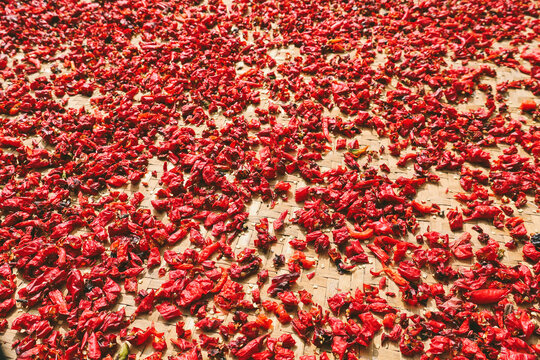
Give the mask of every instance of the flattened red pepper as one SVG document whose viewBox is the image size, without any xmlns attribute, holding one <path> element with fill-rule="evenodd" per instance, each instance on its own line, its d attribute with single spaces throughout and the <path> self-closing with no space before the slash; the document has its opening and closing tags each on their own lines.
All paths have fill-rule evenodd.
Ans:
<svg viewBox="0 0 540 360">
<path fill-rule="evenodd" d="M 262 335 L 252 340 L 244 346 L 239 350 L 233 353 L 237 358 L 239 360 L 246 360 L 252 358 L 253 355 L 259 351 L 263 343 L 268 337 L 270 335 Z"/>
<path fill-rule="evenodd" d="M 374 230 L 370 228 L 360 232 L 353 230 L 352 231 L 349 227 L 349 234 L 352 238 L 360 240 L 366 240 L 370 238 L 374 235 Z"/>
<path fill-rule="evenodd" d="M 221 247 L 221 243 L 219 242 L 215 242 L 205 247 L 199 254 L 198 259 L 198 263 L 200 263 L 206 260 L 216 252 Z"/>
<path fill-rule="evenodd" d="M 383 269 L 385 273 L 389 276 L 391 280 L 399 286 L 407 286 L 408 284 L 407 280 L 406 280 L 393 270 L 383 265 Z"/>
<path fill-rule="evenodd" d="M 390 259 L 389 255 L 382 249 L 379 247 L 373 244 L 368 244 L 367 246 L 373 253 L 381 262 L 381 263 L 385 264 L 389 263 Z"/>
<path fill-rule="evenodd" d="M 472 291 L 467 294 L 469 301 L 470 301 L 476 304 L 488 304 L 497 303 L 503 299 L 510 291 L 506 289 L 482 289 L 480 290 L 476 290 Z"/>
</svg>

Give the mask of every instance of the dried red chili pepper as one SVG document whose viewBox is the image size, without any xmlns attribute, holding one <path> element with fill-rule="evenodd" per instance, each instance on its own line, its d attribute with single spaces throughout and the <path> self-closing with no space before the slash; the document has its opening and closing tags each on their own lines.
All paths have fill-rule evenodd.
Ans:
<svg viewBox="0 0 540 360">
<path fill-rule="evenodd" d="M 532 111 L 536 110 L 536 102 L 533 100 L 528 99 L 526 100 L 525 100 L 521 103 L 520 108 L 523 112 L 534 112 Z"/>
<path fill-rule="evenodd" d="M 150 253 L 147 264 L 148 268 L 152 268 L 160 265 L 161 263 L 161 255 L 158 247 L 153 247 L 150 251 Z"/>
<path fill-rule="evenodd" d="M 440 212 L 440 208 L 437 204 L 433 204 L 430 206 L 423 205 L 413 200 L 411 203 L 413 210 L 420 214 L 435 214 Z"/>
<path fill-rule="evenodd" d="M 393 270 L 383 265 L 383 269 L 385 273 L 389 276 L 391 280 L 399 286 L 407 286 L 408 284 L 408 282 L 406 280 Z"/>
<path fill-rule="evenodd" d="M 461 230 L 463 227 L 463 217 L 461 213 L 457 210 L 452 210 L 448 211 L 447 216 L 451 230 L 454 231 Z"/>
<path fill-rule="evenodd" d="M 410 261 L 403 261 L 399 263 L 398 271 L 401 276 L 409 281 L 414 282 L 418 282 L 420 279 L 421 275 L 421 271 Z"/>
<path fill-rule="evenodd" d="M 349 236 L 355 239 L 364 240 L 368 239 L 372 237 L 374 233 L 373 229 L 370 229 L 370 228 L 360 232 L 359 232 L 349 229 Z"/>
<path fill-rule="evenodd" d="M 503 299 L 508 293 L 508 290 L 504 289 L 482 289 L 480 290 L 474 290 L 467 294 L 470 301 L 476 304 L 487 304 L 496 303 Z"/>
<path fill-rule="evenodd" d="M 201 263 L 206 260 L 221 247 L 221 243 L 219 242 L 215 242 L 205 247 L 199 254 L 197 262 Z"/>
<path fill-rule="evenodd" d="M 384 252 L 384 250 L 377 246 L 373 244 L 368 244 L 367 246 L 381 262 L 381 263 L 386 264 L 390 261 L 390 258 L 386 252 Z"/>
<path fill-rule="evenodd" d="M 275 296 L 281 292 L 291 287 L 296 281 L 300 275 L 299 273 L 288 273 L 276 276 L 272 279 L 271 284 L 267 291 L 270 296 Z"/>
<path fill-rule="evenodd" d="M 239 360 L 245 360 L 251 358 L 254 354 L 258 352 L 261 347 L 263 343 L 268 337 L 268 335 L 263 335 L 261 336 L 256 338 L 252 340 L 244 346 L 239 350 L 233 353 Z"/>
<path fill-rule="evenodd" d="M 179 317 L 181 317 L 182 314 L 180 310 L 173 305 L 169 303 L 163 303 L 156 306 L 156 308 L 166 321 L 170 321 Z"/>
<path fill-rule="evenodd" d="M 274 231 L 278 231 L 282 229 L 284 225 L 284 221 L 286 218 L 288 214 L 288 210 L 285 210 L 278 218 L 273 224 Z"/>
</svg>

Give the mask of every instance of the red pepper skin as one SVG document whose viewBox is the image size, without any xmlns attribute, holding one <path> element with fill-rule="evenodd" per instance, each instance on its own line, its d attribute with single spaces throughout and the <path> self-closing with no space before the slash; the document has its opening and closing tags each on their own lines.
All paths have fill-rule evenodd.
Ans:
<svg viewBox="0 0 540 360">
<path fill-rule="evenodd" d="M 383 269 L 384 271 L 391 279 L 393 281 L 399 286 L 407 286 L 408 284 L 407 280 L 406 280 L 398 274 L 398 273 L 391 269 L 386 266 L 383 265 Z"/>
<path fill-rule="evenodd" d="M 421 271 L 410 261 L 404 261 L 400 263 L 398 270 L 399 274 L 404 278 L 412 282 L 418 282 L 420 279 L 421 275 Z"/>
<path fill-rule="evenodd" d="M 523 255 L 524 258 L 529 260 L 535 263 L 539 263 L 540 259 L 540 251 L 536 250 L 536 248 L 532 243 L 528 242 L 528 243 L 524 245 L 522 249 Z"/>
<path fill-rule="evenodd" d="M 420 214 L 436 214 L 440 212 L 440 207 L 436 204 L 432 204 L 431 206 L 427 206 L 417 202 L 413 200 L 411 203 L 411 205 L 414 211 Z"/>
<path fill-rule="evenodd" d="M 384 250 L 377 246 L 373 244 L 368 244 L 367 246 L 381 262 L 381 263 L 386 264 L 390 261 L 390 257 L 389 256 Z"/>
<path fill-rule="evenodd" d="M 535 110 L 536 110 L 537 105 L 535 101 L 531 99 L 527 99 L 523 101 L 520 106 L 521 111 L 526 112 L 532 112 Z"/>
<path fill-rule="evenodd" d="M 267 334 L 268 335 L 263 335 L 259 337 L 252 340 L 234 354 L 238 359 L 239 360 L 246 360 L 253 357 L 251 356 L 257 352 L 258 352 L 264 341 L 269 335 Z"/>
<path fill-rule="evenodd" d="M 153 247 L 150 251 L 150 253 L 147 264 L 147 267 L 150 269 L 160 265 L 161 263 L 161 255 L 158 247 Z"/>
<path fill-rule="evenodd" d="M 463 220 L 466 222 L 477 219 L 483 219 L 492 220 L 500 214 L 503 212 L 498 208 L 494 206 L 481 205 L 477 205 L 474 209 L 473 213 L 467 218 Z"/>
<path fill-rule="evenodd" d="M 284 222 L 288 214 L 288 210 L 285 210 L 273 224 L 274 231 L 279 231 L 283 228 L 284 224 Z"/>
<path fill-rule="evenodd" d="M 175 232 L 167 239 L 167 243 L 170 245 L 174 245 L 175 244 L 184 238 L 185 238 L 188 233 L 188 230 L 184 228 L 181 228 Z"/>
<path fill-rule="evenodd" d="M 221 276 L 217 283 L 216 284 L 212 289 L 210 292 L 215 293 L 219 292 L 228 279 L 228 273 L 226 269 L 222 268 L 222 271 Z"/>
<path fill-rule="evenodd" d="M 182 315 L 181 311 L 175 306 L 169 303 L 163 303 L 161 304 L 156 306 L 156 308 L 162 316 L 166 321 L 170 321 L 179 317 Z"/>
<path fill-rule="evenodd" d="M 207 246 L 199 253 L 198 262 L 200 263 L 206 260 L 215 252 L 220 248 L 221 244 L 220 242 L 215 242 Z"/>
<path fill-rule="evenodd" d="M 424 345 L 421 341 L 416 339 L 417 338 L 402 336 L 400 341 L 399 346 L 401 353 L 405 356 L 414 356 L 414 355 L 422 353 L 424 350 Z"/>
<path fill-rule="evenodd" d="M 162 352 L 158 351 L 149 356 L 143 359 L 146 360 L 160 360 L 162 357 Z M 154 341 L 153 344 L 154 346 Z M 156 347 L 155 345 L 154 348 Z"/>
<path fill-rule="evenodd" d="M 309 187 L 302 187 L 304 188 L 297 189 L 295 193 L 295 201 L 298 202 L 303 202 L 308 198 L 310 189 Z"/>
<path fill-rule="evenodd" d="M 482 289 L 480 290 L 471 291 L 468 295 L 470 301 L 476 304 L 482 305 L 496 303 L 503 299 L 508 293 L 508 290 L 504 289 Z"/>
<path fill-rule="evenodd" d="M 14 307 L 15 307 L 16 303 L 15 299 L 11 298 L 0 303 L 0 317 L 6 317 L 11 311 Z"/>
<path fill-rule="evenodd" d="M 412 159 L 416 159 L 418 155 L 415 153 L 409 153 L 400 157 L 400 158 L 396 164 L 396 165 L 400 167 L 404 167 L 409 160 Z"/>
<path fill-rule="evenodd" d="M 153 289 L 147 296 L 143 298 L 141 302 L 138 306 L 134 314 L 136 316 L 140 314 L 144 314 L 152 311 L 155 297 L 155 293 Z"/>
<path fill-rule="evenodd" d="M 89 358 L 94 360 L 102 358 L 101 357 L 101 352 L 99 344 L 95 333 L 91 333 L 93 334 L 88 338 L 88 356 Z"/>
<path fill-rule="evenodd" d="M 389 313 L 385 315 L 383 321 L 383 325 L 385 328 L 386 329 L 390 329 L 394 327 L 396 318 L 396 314 L 392 313 Z"/>
<path fill-rule="evenodd" d="M 368 226 L 372 229 L 373 229 L 375 234 L 378 235 L 390 235 L 388 236 L 394 235 L 394 230 L 391 223 L 384 219 L 375 222 L 369 223 L 368 222 Z"/>
<path fill-rule="evenodd" d="M 374 230 L 370 228 L 360 232 L 353 230 L 352 231 L 349 227 L 349 234 L 352 238 L 360 240 L 366 240 L 371 238 L 374 234 Z"/>
<path fill-rule="evenodd" d="M 456 210 L 450 210 L 447 214 L 447 216 L 451 230 L 454 231 L 461 230 L 463 227 L 463 215 L 459 212 Z"/>
<path fill-rule="evenodd" d="M 374 277 L 376 277 L 381 276 L 381 275 L 384 270 L 381 270 L 377 272 L 375 271 L 371 268 L 370 267 L 370 271 L 369 269 L 371 275 Z"/>
<path fill-rule="evenodd" d="M 406 256 L 406 252 L 409 247 L 409 244 L 405 242 L 400 242 L 396 244 L 396 249 L 394 252 L 394 254 L 393 259 L 394 263 L 398 263 Z"/>
<path fill-rule="evenodd" d="M 385 277 L 381 277 L 381 279 L 379 281 L 379 289 L 382 290 L 386 287 L 386 282 L 387 278 Z"/>
<path fill-rule="evenodd" d="M 4 333 L 6 331 L 8 324 L 8 323 L 7 319 L 4 319 L 0 321 L 0 334 Z"/>
<path fill-rule="evenodd" d="M 290 322 L 292 319 L 291 317 L 286 310 L 284 305 L 280 303 L 274 311 L 274 314 L 278 317 L 278 321 L 282 324 L 286 324 Z"/>
<path fill-rule="evenodd" d="M 333 142 L 329 133 L 328 125 L 328 119 L 327 117 L 323 117 L 322 122 L 322 126 L 323 134 L 329 143 Z"/>
</svg>

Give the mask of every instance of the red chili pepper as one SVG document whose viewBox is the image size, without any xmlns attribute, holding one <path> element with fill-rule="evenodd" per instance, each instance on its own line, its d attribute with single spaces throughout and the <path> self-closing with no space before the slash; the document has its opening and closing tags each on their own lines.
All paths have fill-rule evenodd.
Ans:
<svg viewBox="0 0 540 360">
<path fill-rule="evenodd" d="M 394 327 L 396 318 L 396 314 L 394 313 L 389 313 L 385 315 L 383 320 L 383 324 L 386 329 L 390 329 Z"/>
<path fill-rule="evenodd" d="M 373 244 L 368 244 L 367 246 L 373 253 L 381 262 L 381 263 L 386 264 L 390 261 L 390 257 L 389 256 L 384 250 L 377 246 Z"/>
<path fill-rule="evenodd" d="M 198 259 L 198 263 L 201 263 L 206 260 L 221 247 L 221 243 L 219 242 L 215 242 L 205 247 L 199 254 Z"/>
<path fill-rule="evenodd" d="M 421 275 L 421 271 L 410 261 L 403 261 L 399 264 L 398 271 L 401 276 L 409 281 L 414 282 L 418 282 L 420 279 Z"/>
<path fill-rule="evenodd" d="M 278 316 L 278 321 L 283 324 L 285 324 L 289 323 L 292 319 L 291 317 L 286 310 L 283 304 L 279 304 L 275 310 L 274 309 L 274 313 Z"/>
<path fill-rule="evenodd" d="M 370 238 L 374 235 L 374 230 L 370 228 L 367 229 L 361 232 L 358 232 L 349 228 L 349 234 L 352 238 L 360 240 L 366 240 Z"/>
<path fill-rule="evenodd" d="M 435 214 L 440 212 L 440 207 L 436 204 L 432 204 L 431 206 L 427 206 L 419 203 L 413 200 L 411 203 L 412 208 L 418 213 L 421 214 Z"/>
<path fill-rule="evenodd" d="M 0 317 L 6 317 L 11 310 L 14 309 L 16 302 L 14 301 L 16 300 L 11 298 L 11 299 L 4 300 L 4 301 L 0 303 Z"/>
<path fill-rule="evenodd" d="M 377 277 L 381 275 L 384 270 L 381 270 L 377 272 L 375 271 L 371 268 L 369 269 L 370 273 L 373 277 Z"/>
<path fill-rule="evenodd" d="M 447 214 L 447 216 L 451 230 L 454 231 L 461 230 L 463 227 L 463 215 L 457 210 L 450 210 Z"/>
<path fill-rule="evenodd" d="M 387 278 L 383 277 L 379 280 L 379 289 L 382 290 L 386 287 L 386 279 Z"/>
<path fill-rule="evenodd" d="M 284 224 L 284 220 L 285 220 L 288 214 L 288 210 L 285 210 L 273 224 L 274 231 L 276 231 L 276 232 L 282 229 Z"/>
<path fill-rule="evenodd" d="M 472 220 L 479 219 L 485 219 L 492 220 L 502 212 L 500 209 L 494 206 L 480 205 L 475 207 L 473 213 L 467 218 L 463 221 L 468 222 Z"/>
<path fill-rule="evenodd" d="M 307 198 L 309 195 L 310 188 L 308 187 L 302 187 L 304 188 L 297 189 L 295 193 L 295 201 L 299 203 L 300 202 L 304 202 Z"/>
<path fill-rule="evenodd" d="M 409 248 L 410 247 L 408 243 L 404 242 L 400 242 L 396 244 L 396 248 L 394 252 L 393 261 L 396 263 L 398 263 L 405 257 L 406 253 L 406 252 Z"/>
<path fill-rule="evenodd" d="M 225 283 L 227 282 L 228 278 L 228 273 L 226 269 L 222 267 L 221 270 L 221 274 L 220 278 L 210 292 L 215 293 L 220 292 Z"/>
<path fill-rule="evenodd" d="M 479 290 L 475 290 L 468 293 L 467 295 L 470 301 L 476 304 L 489 304 L 496 303 L 503 299 L 507 295 L 509 291 L 506 289 L 483 289 Z"/>
<path fill-rule="evenodd" d="M 170 321 L 177 318 L 182 316 L 182 312 L 175 306 L 167 302 L 157 305 L 156 308 L 162 316 L 166 321 Z"/>
<path fill-rule="evenodd" d="M 322 120 L 322 128 L 323 134 L 329 143 L 333 142 L 332 141 L 332 140 L 329 133 L 328 126 L 328 119 L 327 117 L 323 117 Z"/>
<path fill-rule="evenodd" d="M 535 110 L 536 110 L 537 105 L 535 101 L 531 99 L 526 99 L 521 103 L 520 108 L 523 112 L 532 112 Z"/>
<path fill-rule="evenodd" d="M 152 268 L 160 265 L 161 263 L 161 255 L 158 247 L 154 247 L 150 250 L 150 254 L 148 259 L 147 266 L 148 268 Z"/>
<path fill-rule="evenodd" d="M 383 265 L 383 269 L 385 273 L 389 276 L 391 280 L 399 286 L 407 286 L 408 284 L 407 280 L 406 280 L 393 270 Z"/>
<path fill-rule="evenodd" d="M 401 156 L 396 165 L 401 167 L 405 166 L 408 161 L 412 159 L 416 159 L 417 156 L 419 156 L 415 153 L 408 153 L 408 154 Z"/>
<path fill-rule="evenodd" d="M 162 353 L 161 351 L 157 351 L 149 356 L 144 358 L 144 360 L 158 360 L 162 359 Z M 164 340 L 161 340 L 161 344 L 163 344 Z M 158 347 L 163 347 L 163 345 L 161 345 Z M 158 346 L 156 346 L 152 346 L 155 348 Z M 153 344 L 154 345 L 154 341 Z"/>
<path fill-rule="evenodd" d="M 96 360 L 101 358 L 101 350 L 95 333 L 92 333 L 88 339 L 88 356 L 90 359 L 94 359 Z"/>
<path fill-rule="evenodd" d="M 237 358 L 239 360 L 246 360 L 250 358 L 252 358 L 253 355 L 258 352 L 263 343 L 269 335 L 263 335 L 254 339 L 249 342 L 239 350 L 233 353 Z"/>
</svg>

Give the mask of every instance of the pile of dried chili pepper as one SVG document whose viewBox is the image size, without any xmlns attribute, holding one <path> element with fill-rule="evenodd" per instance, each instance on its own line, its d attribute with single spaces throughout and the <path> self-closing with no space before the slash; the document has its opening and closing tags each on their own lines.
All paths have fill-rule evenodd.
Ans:
<svg viewBox="0 0 540 360">
<path fill-rule="evenodd" d="M 540 129 L 539 125 L 540 63 L 538 3 L 526 0 L 400 1 L 270 0 L 74 1 L 6 0 L 0 15 L 0 330 L 19 359 L 136 359 L 144 351 L 146 359 L 194 360 L 199 359 L 358 359 L 372 349 L 373 340 L 408 357 L 467 360 L 532 360 L 540 357 L 540 235 L 537 230 L 540 195 Z M 327 260 L 337 277 L 364 271 L 364 282 L 355 282 L 317 302 L 310 281 L 321 281 L 321 264 Z M 420 195 L 443 186 L 450 177 L 458 185 L 440 205 Z M 268 207 L 288 207 L 271 221 L 252 212 L 258 202 Z M 162 324 L 141 329 L 139 321 L 151 317 Z M 148 287 L 142 279 L 159 278 L 159 287 Z"/>
</svg>

